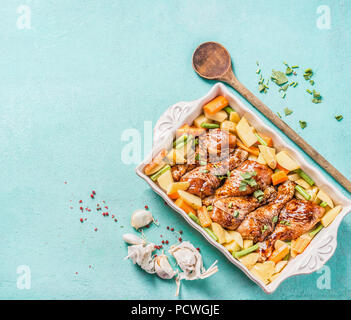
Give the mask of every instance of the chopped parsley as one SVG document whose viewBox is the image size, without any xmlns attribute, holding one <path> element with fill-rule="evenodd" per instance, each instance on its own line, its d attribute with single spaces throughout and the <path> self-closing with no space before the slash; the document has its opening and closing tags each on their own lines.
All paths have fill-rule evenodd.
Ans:
<svg viewBox="0 0 351 320">
<path fill-rule="evenodd" d="M 277 71 L 273 69 L 272 72 L 271 78 L 273 82 L 280 86 L 288 82 L 288 79 L 284 73 L 280 71 Z"/>
<path fill-rule="evenodd" d="M 211 205 L 207 207 L 207 211 L 212 211 L 213 209 L 213 205 L 212 207 Z"/>
<path fill-rule="evenodd" d="M 303 75 L 303 77 L 304 77 L 306 81 L 311 79 L 311 78 L 313 74 L 313 72 L 311 68 L 307 68 L 309 69 L 306 69 Z"/>
<path fill-rule="evenodd" d="M 253 171 L 254 172 L 245 172 L 241 173 L 242 178 L 243 178 L 240 183 L 239 187 L 239 191 L 246 191 L 248 185 L 252 187 L 256 186 L 257 184 L 256 180 L 253 177 L 257 175 L 257 172 Z"/>
<path fill-rule="evenodd" d="M 281 219 L 280 224 L 289 226 L 290 224 L 290 222 L 286 220 L 282 220 Z"/>
<path fill-rule="evenodd" d="M 335 118 L 337 121 L 341 121 L 343 118 L 343 116 L 341 115 L 336 115 Z"/>
<path fill-rule="evenodd" d="M 253 194 L 256 199 L 260 202 L 263 200 L 264 196 L 264 192 L 262 190 L 258 190 L 253 193 L 255 194 Z"/>
<path fill-rule="evenodd" d="M 268 226 L 266 225 L 264 225 L 261 230 L 263 234 L 268 228 Z"/>
<path fill-rule="evenodd" d="M 278 221 L 278 216 L 274 216 L 272 219 L 272 222 L 275 223 Z"/>
<path fill-rule="evenodd" d="M 322 97 L 318 91 L 317 93 L 314 89 L 312 93 L 313 95 L 313 97 L 312 102 L 317 104 L 322 102 Z"/>
<path fill-rule="evenodd" d="M 236 210 L 234 212 L 234 217 L 237 218 L 238 218 L 240 213 L 238 212 L 240 211 Z"/>
<path fill-rule="evenodd" d="M 284 108 L 285 117 L 286 116 L 290 115 L 294 112 L 292 110 L 286 107 L 287 108 Z"/>
<path fill-rule="evenodd" d="M 233 202 L 229 202 L 228 207 L 228 208 L 232 208 L 233 206 Z"/>
<path fill-rule="evenodd" d="M 303 129 L 307 127 L 307 122 L 305 121 L 301 121 L 300 119 L 299 123 L 301 128 Z"/>
</svg>

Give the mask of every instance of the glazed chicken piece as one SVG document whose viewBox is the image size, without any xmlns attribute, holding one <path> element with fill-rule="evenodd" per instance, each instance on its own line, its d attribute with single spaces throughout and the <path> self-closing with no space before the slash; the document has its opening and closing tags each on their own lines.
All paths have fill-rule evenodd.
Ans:
<svg viewBox="0 0 351 320">
<path fill-rule="evenodd" d="M 325 213 L 325 208 L 321 207 L 313 202 L 304 200 L 294 199 L 289 201 L 283 209 L 280 214 L 278 222 L 273 232 L 262 245 L 260 249 L 262 257 L 269 257 L 273 249 L 274 244 L 277 240 L 288 241 L 294 240 L 310 230 L 318 223 Z"/>
<path fill-rule="evenodd" d="M 185 174 L 179 181 L 187 181 L 191 184 L 187 191 L 202 198 L 207 197 L 213 195 L 215 191 L 220 185 L 221 181 L 221 176 L 227 175 L 227 172 L 232 170 L 246 160 L 248 156 L 247 152 L 241 149 L 236 149 L 232 155 L 231 154 L 229 158 L 217 163 L 210 163 L 205 166 L 200 166 Z"/>
<path fill-rule="evenodd" d="M 244 220 L 240 225 L 237 230 L 241 234 L 244 239 L 249 239 L 254 241 L 254 243 L 262 241 L 273 231 L 278 219 L 279 214 L 287 202 L 288 202 L 293 198 L 295 190 L 295 183 L 289 180 L 283 184 L 279 186 L 278 191 L 277 197 L 271 202 L 264 206 L 263 206 L 248 214 Z"/>
<path fill-rule="evenodd" d="M 252 212 L 252 211 L 268 202 L 273 200 L 277 196 L 277 192 L 273 186 L 270 186 L 265 189 L 261 199 L 259 200 L 253 196 L 229 197 L 218 199 L 213 201 L 213 210 L 210 215 L 212 220 L 213 221 L 219 224 L 223 227 L 228 229 L 233 230 L 237 229 L 248 213 Z"/>
<path fill-rule="evenodd" d="M 226 181 L 223 186 L 219 188 L 216 192 L 216 197 L 239 196 L 243 196 L 252 194 L 255 191 L 260 189 L 263 190 L 269 185 L 271 184 L 271 180 L 272 170 L 267 166 L 251 160 L 247 160 L 241 164 L 241 165 L 231 172 L 230 177 Z M 252 177 L 258 184 L 254 186 L 247 185 L 246 190 L 240 190 L 240 185 L 243 179 L 242 174 L 246 172 L 256 172 L 256 175 Z"/>
<path fill-rule="evenodd" d="M 217 162 L 222 160 L 228 157 L 230 153 L 232 153 L 236 145 L 236 137 L 235 135 L 224 130 L 218 129 L 211 129 L 203 135 L 199 137 L 199 148 L 200 158 L 205 161 L 205 160 L 209 160 L 209 162 Z"/>
<path fill-rule="evenodd" d="M 171 171 L 173 178 L 174 181 L 178 182 L 184 174 L 194 169 L 197 165 L 195 164 L 177 164 L 173 166 L 172 165 Z"/>
</svg>

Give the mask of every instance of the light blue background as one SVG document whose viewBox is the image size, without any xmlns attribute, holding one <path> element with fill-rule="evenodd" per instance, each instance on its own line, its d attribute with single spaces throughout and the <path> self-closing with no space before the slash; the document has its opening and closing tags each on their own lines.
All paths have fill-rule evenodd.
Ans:
<svg viewBox="0 0 351 320">
<path fill-rule="evenodd" d="M 212 40 L 220 42 L 231 52 L 237 77 L 275 111 L 282 111 L 286 105 L 295 112 L 285 120 L 335 166 L 351 179 L 351 132 L 350 91 L 351 49 L 351 2 L 338 0 L 312 1 L 223 1 L 162 1 L 53 0 L 3 1 L 0 8 L 0 147 L 1 187 L 0 298 L 13 299 L 173 299 L 176 286 L 173 281 L 165 281 L 141 271 L 129 261 L 122 260 L 127 251 L 121 237 L 123 233 L 132 231 L 129 222 L 131 212 L 147 204 L 161 225 L 145 230 L 148 239 L 160 242 L 160 234 L 167 235 L 167 240 L 176 239 L 164 229 L 168 224 L 184 231 L 184 238 L 201 247 L 206 267 L 218 259 L 220 272 L 208 280 L 182 283 L 181 299 L 350 299 L 350 266 L 351 216 L 346 217 L 339 229 L 337 251 L 327 265 L 331 270 L 331 290 L 318 290 L 317 281 L 321 274 L 316 273 L 287 279 L 273 295 L 267 295 L 226 259 L 186 225 L 134 172 L 135 165 L 123 165 L 120 154 L 124 145 L 120 136 L 125 129 L 136 128 L 143 133 L 144 120 L 155 122 L 165 109 L 178 101 L 196 99 L 204 95 L 213 84 L 199 78 L 191 68 L 192 51 L 202 42 Z M 316 86 L 323 96 L 323 104 L 313 105 L 304 89 L 308 87 L 300 75 L 298 88 L 288 90 L 287 98 L 283 101 L 273 84 L 265 96 L 257 92 L 256 60 L 259 60 L 266 78 L 272 68 L 283 69 L 282 61 L 314 69 Z M 88 198 L 92 189 L 96 189 L 98 201 L 106 200 L 112 213 L 119 219 L 118 224 L 92 211 L 84 225 L 79 222 L 78 200 L 82 199 L 91 207 L 97 202 Z M 16 28 L 17 9 L 20 4 L 29 5 L 32 15 L 32 27 L 29 31 Z M 317 7 L 323 3 L 331 7 L 331 30 L 321 30 L 316 27 Z M 19 290 L 16 286 L 17 277 L 16 270 L 19 265 L 28 265 L 31 270 L 31 290 Z M 302 132 L 297 120 L 306 120 L 309 126 Z M 333 115 L 344 114 L 344 120 L 337 122 Z M 71 199 L 75 210 L 70 210 Z"/>
</svg>

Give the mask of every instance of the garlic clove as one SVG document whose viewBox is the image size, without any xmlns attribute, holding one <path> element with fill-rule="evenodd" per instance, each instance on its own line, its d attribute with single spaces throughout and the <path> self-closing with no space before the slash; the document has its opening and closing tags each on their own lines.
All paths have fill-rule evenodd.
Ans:
<svg viewBox="0 0 351 320">
<path fill-rule="evenodd" d="M 166 255 L 162 254 L 155 258 L 155 270 L 158 276 L 163 279 L 172 279 L 176 273 L 175 272 L 171 266 Z"/>
<path fill-rule="evenodd" d="M 137 230 L 148 225 L 152 222 L 153 222 L 153 217 L 150 211 L 147 211 L 142 209 L 138 209 L 132 214 L 131 219 L 131 225 Z"/>
<path fill-rule="evenodd" d="M 128 244 L 132 245 L 136 245 L 145 243 L 145 241 L 137 236 L 133 234 L 129 233 L 130 234 L 124 234 L 123 236 L 123 240 Z"/>
</svg>

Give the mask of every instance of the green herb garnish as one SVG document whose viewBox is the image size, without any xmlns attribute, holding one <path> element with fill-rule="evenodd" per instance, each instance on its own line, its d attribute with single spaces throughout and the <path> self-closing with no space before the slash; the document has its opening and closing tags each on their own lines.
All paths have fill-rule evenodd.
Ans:
<svg viewBox="0 0 351 320">
<path fill-rule="evenodd" d="M 211 205 L 207 207 L 207 211 L 212 211 L 213 209 L 213 205 L 212 207 Z"/>
<path fill-rule="evenodd" d="M 229 202 L 228 207 L 228 208 L 232 208 L 233 206 L 233 202 Z"/>
<path fill-rule="evenodd" d="M 251 186 L 252 187 L 256 186 L 257 184 L 256 180 L 253 177 L 257 175 L 257 172 L 255 171 L 251 172 L 245 172 L 241 173 L 243 180 L 241 180 L 239 187 L 239 191 L 246 191 L 247 185 Z"/>
<path fill-rule="evenodd" d="M 287 66 L 285 74 L 288 75 L 292 74 L 293 71 L 291 67 Z"/>
<path fill-rule="evenodd" d="M 278 216 L 274 216 L 272 219 L 272 222 L 275 223 L 278 221 Z"/>
<path fill-rule="evenodd" d="M 336 115 L 335 118 L 337 121 L 341 121 L 343 118 L 343 116 L 341 115 Z"/>
<path fill-rule="evenodd" d="M 303 77 L 304 77 L 306 81 L 311 79 L 311 78 L 313 74 L 313 72 L 311 68 L 307 69 L 306 68 L 304 75 L 303 73 Z"/>
<path fill-rule="evenodd" d="M 273 69 L 272 72 L 271 78 L 273 82 L 274 82 L 279 86 L 284 84 L 288 82 L 288 79 L 284 73 L 280 71 L 277 71 Z"/>
<path fill-rule="evenodd" d="M 307 127 L 307 122 L 305 121 L 301 121 L 300 119 L 299 123 L 301 128 L 303 129 Z"/>
<path fill-rule="evenodd" d="M 290 222 L 286 220 L 282 220 L 281 219 L 280 224 L 289 226 L 290 224 Z"/>
<path fill-rule="evenodd" d="M 285 109 L 284 107 L 284 112 L 286 116 L 290 115 L 294 112 L 292 110 L 286 107 Z"/>
<path fill-rule="evenodd" d="M 316 92 L 314 89 L 312 93 L 313 95 L 313 97 L 312 102 L 318 104 L 316 103 L 321 103 L 322 98 L 319 92 Z"/>
<path fill-rule="evenodd" d="M 261 230 L 263 234 L 268 228 L 268 226 L 266 225 L 264 225 Z"/>
<path fill-rule="evenodd" d="M 260 202 L 263 200 L 264 196 L 264 192 L 262 190 L 258 190 L 253 193 L 255 194 L 253 194 L 256 199 Z"/>
<path fill-rule="evenodd" d="M 234 211 L 234 216 L 235 218 L 239 217 L 240 212 L 237 210 Z"/>
</svg>

